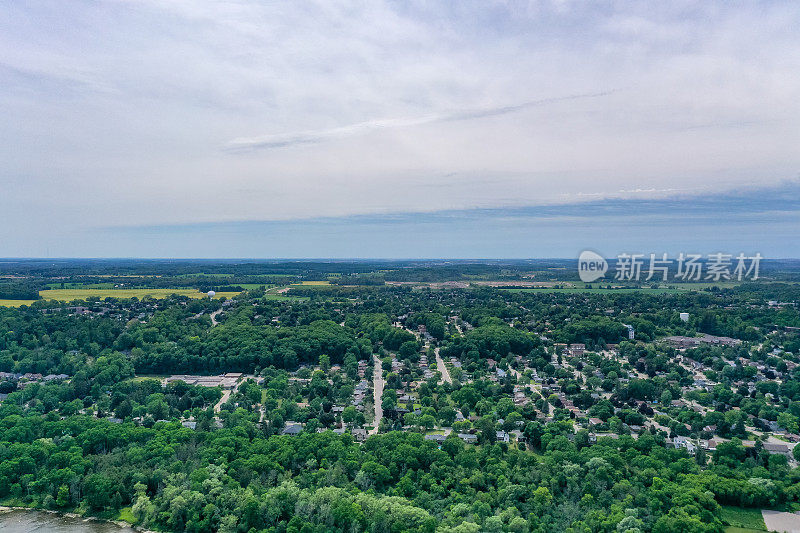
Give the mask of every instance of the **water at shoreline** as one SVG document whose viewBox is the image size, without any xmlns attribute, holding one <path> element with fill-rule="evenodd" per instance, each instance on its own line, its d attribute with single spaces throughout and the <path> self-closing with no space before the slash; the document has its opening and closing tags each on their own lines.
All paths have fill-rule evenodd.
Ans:
<svg viewBox="0 0 800 533">
<path fill-rule="evenodd" d="M 134 533 L 133 529 L 118 526 L 112 523 L 93 520 L 86 520 L 82 518 L 73 518 L 51 513 L 34 510 L 14 510 L 7 512 L 0 513 L 0 530 L 4 533 L 40 533 L 44 532 L 65 533 Z"/>
</svg>

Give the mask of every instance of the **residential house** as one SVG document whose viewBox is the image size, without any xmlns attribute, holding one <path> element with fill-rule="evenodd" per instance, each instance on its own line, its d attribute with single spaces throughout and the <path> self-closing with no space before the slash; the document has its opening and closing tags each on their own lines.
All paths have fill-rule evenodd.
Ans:
<svg viewBox="0 0 800 533">
<path fill-rule="evenodd" d="M 466 433 L 461 433 L 457 435 L 460 438 L 466 443 L 469 444 L 475 444 L 479 441 L 477 435 Z"/>
<path fill-rule="evenodd" d="M 291 436 L 297 435 L 302 432 L 303 428 L 302 424 L 298 422 L 287 422 L 282 432 L 283 435 L 293 435 Z"/>
</svg>

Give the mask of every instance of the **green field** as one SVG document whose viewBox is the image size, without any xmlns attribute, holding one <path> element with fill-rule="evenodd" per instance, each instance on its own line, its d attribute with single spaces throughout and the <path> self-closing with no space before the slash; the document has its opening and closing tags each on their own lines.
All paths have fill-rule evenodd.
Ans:
<svg viewBox="0 0 800 533">
<path fill-rule="evenodd" d="M 279 293 L 266 293 L 263 298 L 269 300 L 285 300 L 306 301 L 310 299 L 307 297 L 291 296 Z"/>
<path fill-rule="evenodd" d="M 721 517 L 724 523 L 731 527 L 726 528 L 726 533 L 742 533 L 763 532 L 767 530 L 760 509 L 734 507 L 730 506 L 721 506 Z"/>
<path fill-rule="evenodd" d="M 237 283 L 233 286 L 241 287 L 246 290 L 259 289 L 260 287 L 264 287 L 267 289 L 274 287 L 274 284 L 266 283 Z"/>
</svg>

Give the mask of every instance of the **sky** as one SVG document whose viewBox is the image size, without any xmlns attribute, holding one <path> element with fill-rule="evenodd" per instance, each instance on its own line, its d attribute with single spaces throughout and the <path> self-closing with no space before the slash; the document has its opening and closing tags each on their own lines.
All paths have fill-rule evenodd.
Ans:
<svg viewBox="0 0 800 533">
<path fill-rule="evenodd" d="M 0 3 L 0 257 L 526 258 L 575 256 L 588 247 L 610 256 L 622 252 L 759 252 L 768 257 L 800 257 L 800 12 L 794 2 L 613 2 L 539 1 L 381 2 L 149 1 L 45 1 Z"/>
</svg>

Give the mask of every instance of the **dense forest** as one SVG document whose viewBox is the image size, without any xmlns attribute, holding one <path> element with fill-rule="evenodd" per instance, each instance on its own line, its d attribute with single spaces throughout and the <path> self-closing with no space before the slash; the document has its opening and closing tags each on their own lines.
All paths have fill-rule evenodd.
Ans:
<svg viewBox="0 0 800 533">
<path fill-rule="evenodd" d="M 67 304 L 41 300 L 28 306 L 0 308 L 0 503 L 122 518 L 146 528 L 165 531 L 283 532 L 348 531 L 723 532 L 725 507 L 800 509 L 800 470 L 792 453 L 779 453 L 766 435 L 780 427 L 787 439 L 800 431 L 800 317 L 797 284 L 771 283 L 662 293 L 522 291 L 486 287 L 442 288 L 349 284 L 291 285 L 279 294 L 264 286 L 251 287 L 228 302 L 175 296 L 158 300 L 105 298 Z M 384 379 L 383 418 L 365 438 L 376 411 L 372 396 L 374 372 Z M 235 387 L 204 386 L 190 375 L 212 376 L 242 373 Z M 679 349 L 663 341 L 670 336 L 701 339 L 705 335 L 726 342 Z M 694 450 L 676 445 L 681 438 L 697 443 L 718 440 L 717 446 Z M 450 368 L 445 380 L 435 357 Z"/>
</svg>

